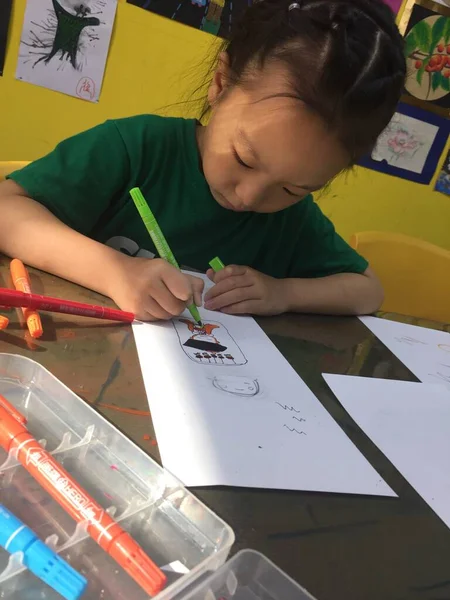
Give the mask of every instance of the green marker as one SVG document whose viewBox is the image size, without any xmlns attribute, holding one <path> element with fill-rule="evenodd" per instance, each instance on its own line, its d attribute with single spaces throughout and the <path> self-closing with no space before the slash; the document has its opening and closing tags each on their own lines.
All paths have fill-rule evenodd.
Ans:
<svg viewBox="0 0 450 600">
<path fill-rule="evenodd" d="M 141 217 L 148 231 L 160 257 L 168 262 L 180 271 L 180 268 L 152 212 L 139 188 L 131 189 L 130 194 Z M 187 308 L 197 324 L 202 325 L 200 314 L 196 305 L 192 304 Z"/>
<path fill-rule="evenodd" d="M 216 273 L 224 268 L 225 268 L 225 266 L 219 257 L 216 257 L 210 261 L 209 264 L 214 271 Z"/>
</svg>

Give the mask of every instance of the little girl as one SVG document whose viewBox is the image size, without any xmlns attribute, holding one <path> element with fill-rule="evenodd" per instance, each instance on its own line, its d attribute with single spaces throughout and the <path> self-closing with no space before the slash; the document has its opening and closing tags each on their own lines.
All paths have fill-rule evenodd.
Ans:
<svg viewBox="0 0 450 600">
<path fill-rule="evenodd" d="M 342 240 L 312 199 L 311 193 L 320 189 L 370 149 L 395 112 L 406 72 L 402 41 L 390 10 L 379 0 L 261 0 L 250 7 L 221 54 L 208 94 L 212 115 L 206 127 L 196 121 L 145 115 L 105 123 L 61 143 L 53 152 L 12 175 L 0 185 L 0 251 L 111 297 L 123 309 L 132 311 L 141 319 L 167 319 L 182 312 L 191 299 L 207 308 L 234 314 L 276 314 L 289 311 L 341 314 L 358 314 L 376 311 L 382 302 L 382 288 L 367 263 Z M 129 195 L 129 189 L 139 186 L 151 207 L 179 263 L 204 272 L 212 258 L 218 255 L 228 267 L 217 274 L 207 271 L 215 284 L 202 299 L 203 283 L 199 278 L 183 275 L 163 260 L 153 258 L 156 251 Z"/>
</svg>

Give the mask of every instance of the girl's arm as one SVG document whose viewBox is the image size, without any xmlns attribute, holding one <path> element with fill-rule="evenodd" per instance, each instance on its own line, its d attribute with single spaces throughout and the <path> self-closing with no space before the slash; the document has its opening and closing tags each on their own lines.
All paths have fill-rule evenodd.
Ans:
<svg viewBox="0 0 450 600">
<path fill-rule="evenodd" d="M 25 190 L 13 181 L 9 180 L 0 184 L 0 252 L 19 259 L 28 264 L 61 277 L 110 297 L 123 309 L 134 313 L 142 320 L 165 319 L 180 314 L 193 297 L 199 305 L 203 288 L 203 280 L 185 275 L 161 259 L 147 259 L 130 257 L 91 239 L 77 232 L 64 224 L 42 205 L 27 196 Z"/>
<path fill-rule="evenodd" d="M 363 274 L 349 273 L 335 274 L 321 278 L 301 279 L 290 279 L 280 280 L 280 292 L 285 296 L 288 311 L 310 313 L 350 315 L 359 315 L 375 313 L 380 307 L 384 298 L 383 290 L 380 282 L 374 272 L 369 267 Z"/>
<path fill-rule="evenodd" d="M 13 181 L 9 180 L 0 184 L 0 251 L 12 257 L 20 258 L 25 263 L 106 295 L 110 295 L 111 281 L 120 275 L 122 268 L 122 254 L 79 233 L 64 224 L 42 205 L 28 197 L 23 189 Z"/>
<path fill-rule="evenodd" d="M 359 315 L 372 313 L 379 309 L 383 301 L 383 291 L 379 280 L 369 267 L 363 274 L 351 273 L 340 273 L 318 278 L 303 278 L 275 279 L 248 267 L 240 266 L 228 266 L 218 272 L 208 271 L 208 275 L 216 285 L 208 291 L 205 297 L 205 308 L 212 310 L 218 310 L 231 314 L 243 314 L 272 315 L 287 312 L 294 312 L 336 315 Z"/>
</svg>

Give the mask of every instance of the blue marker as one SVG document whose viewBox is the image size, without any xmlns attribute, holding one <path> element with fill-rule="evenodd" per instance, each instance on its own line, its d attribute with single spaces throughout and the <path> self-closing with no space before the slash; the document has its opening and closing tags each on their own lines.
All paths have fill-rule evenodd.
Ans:
<svg viewBox="0 0 450 600">
<path fill-rule="evenodd" d="M 23 553 L 23 564 L 35 575 L 68 600 L 77 600 L 85 590 L 88 581 L 37 537 L 35 533 L 18 519 L 0 503 L 0 546 L 11 554 L 19 551 Z"/>
</svg>

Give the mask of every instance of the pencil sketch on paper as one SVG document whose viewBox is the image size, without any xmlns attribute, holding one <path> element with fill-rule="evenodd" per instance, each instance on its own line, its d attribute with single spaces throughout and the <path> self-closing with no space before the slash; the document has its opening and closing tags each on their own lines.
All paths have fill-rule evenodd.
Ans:
<svg viewBox="0 0 450 600">
<path fill-rule="evenodd" d="M 403 337 L 398 337 L 394 338 L 400 343 L 404 343 L 412 346 L 416 344 L 428 345 L 424 342 L 408 336 L 401 336 Z"/>
<path fill-rule="evenodd" d="M 446 352 L 450 353 L 450 344 L 438 344 L 438 348 L 443 351 Z"/>
<path fill-rule="evenodd" d="M 22 33 L 19 59 L 16 76 L 22 80 L 89 100 L 97 100 L 102 81 L 117 4 L 117 0 L 28 0 Z"/>
<path fill-rule="evenodd" d="M 226 328 L 220 322 L 210 321 L 199 326 L 192 320 L 185 318 L 181 318 L 171 321 L 177 333 L 182 349 L 189 359 L 200 364 L 222 366 L 234 366 L 247 364 L 247 359 L 244 355 L 239 347 Z"/>
<path fill-rule="evenodd" d="M 217 389 L 236 396 L 245 397 L 256 397 L 260 392 L 260 386 L 258 380 L 249 377 L 228 375 L 215 376 L 212 381 L 213 386 Z"/>
<path fill-rule="evenodd" d="M 418 174 L 422 173 L 429 153 L 438 132 L 439 127 L 396 112 L 393 118 L 387 127 L 378 139 L 376 146 L 371 155 L 371 158 L 376 161 L 385 161 L 390 165 L 398 167 Z"/>
</svg>

